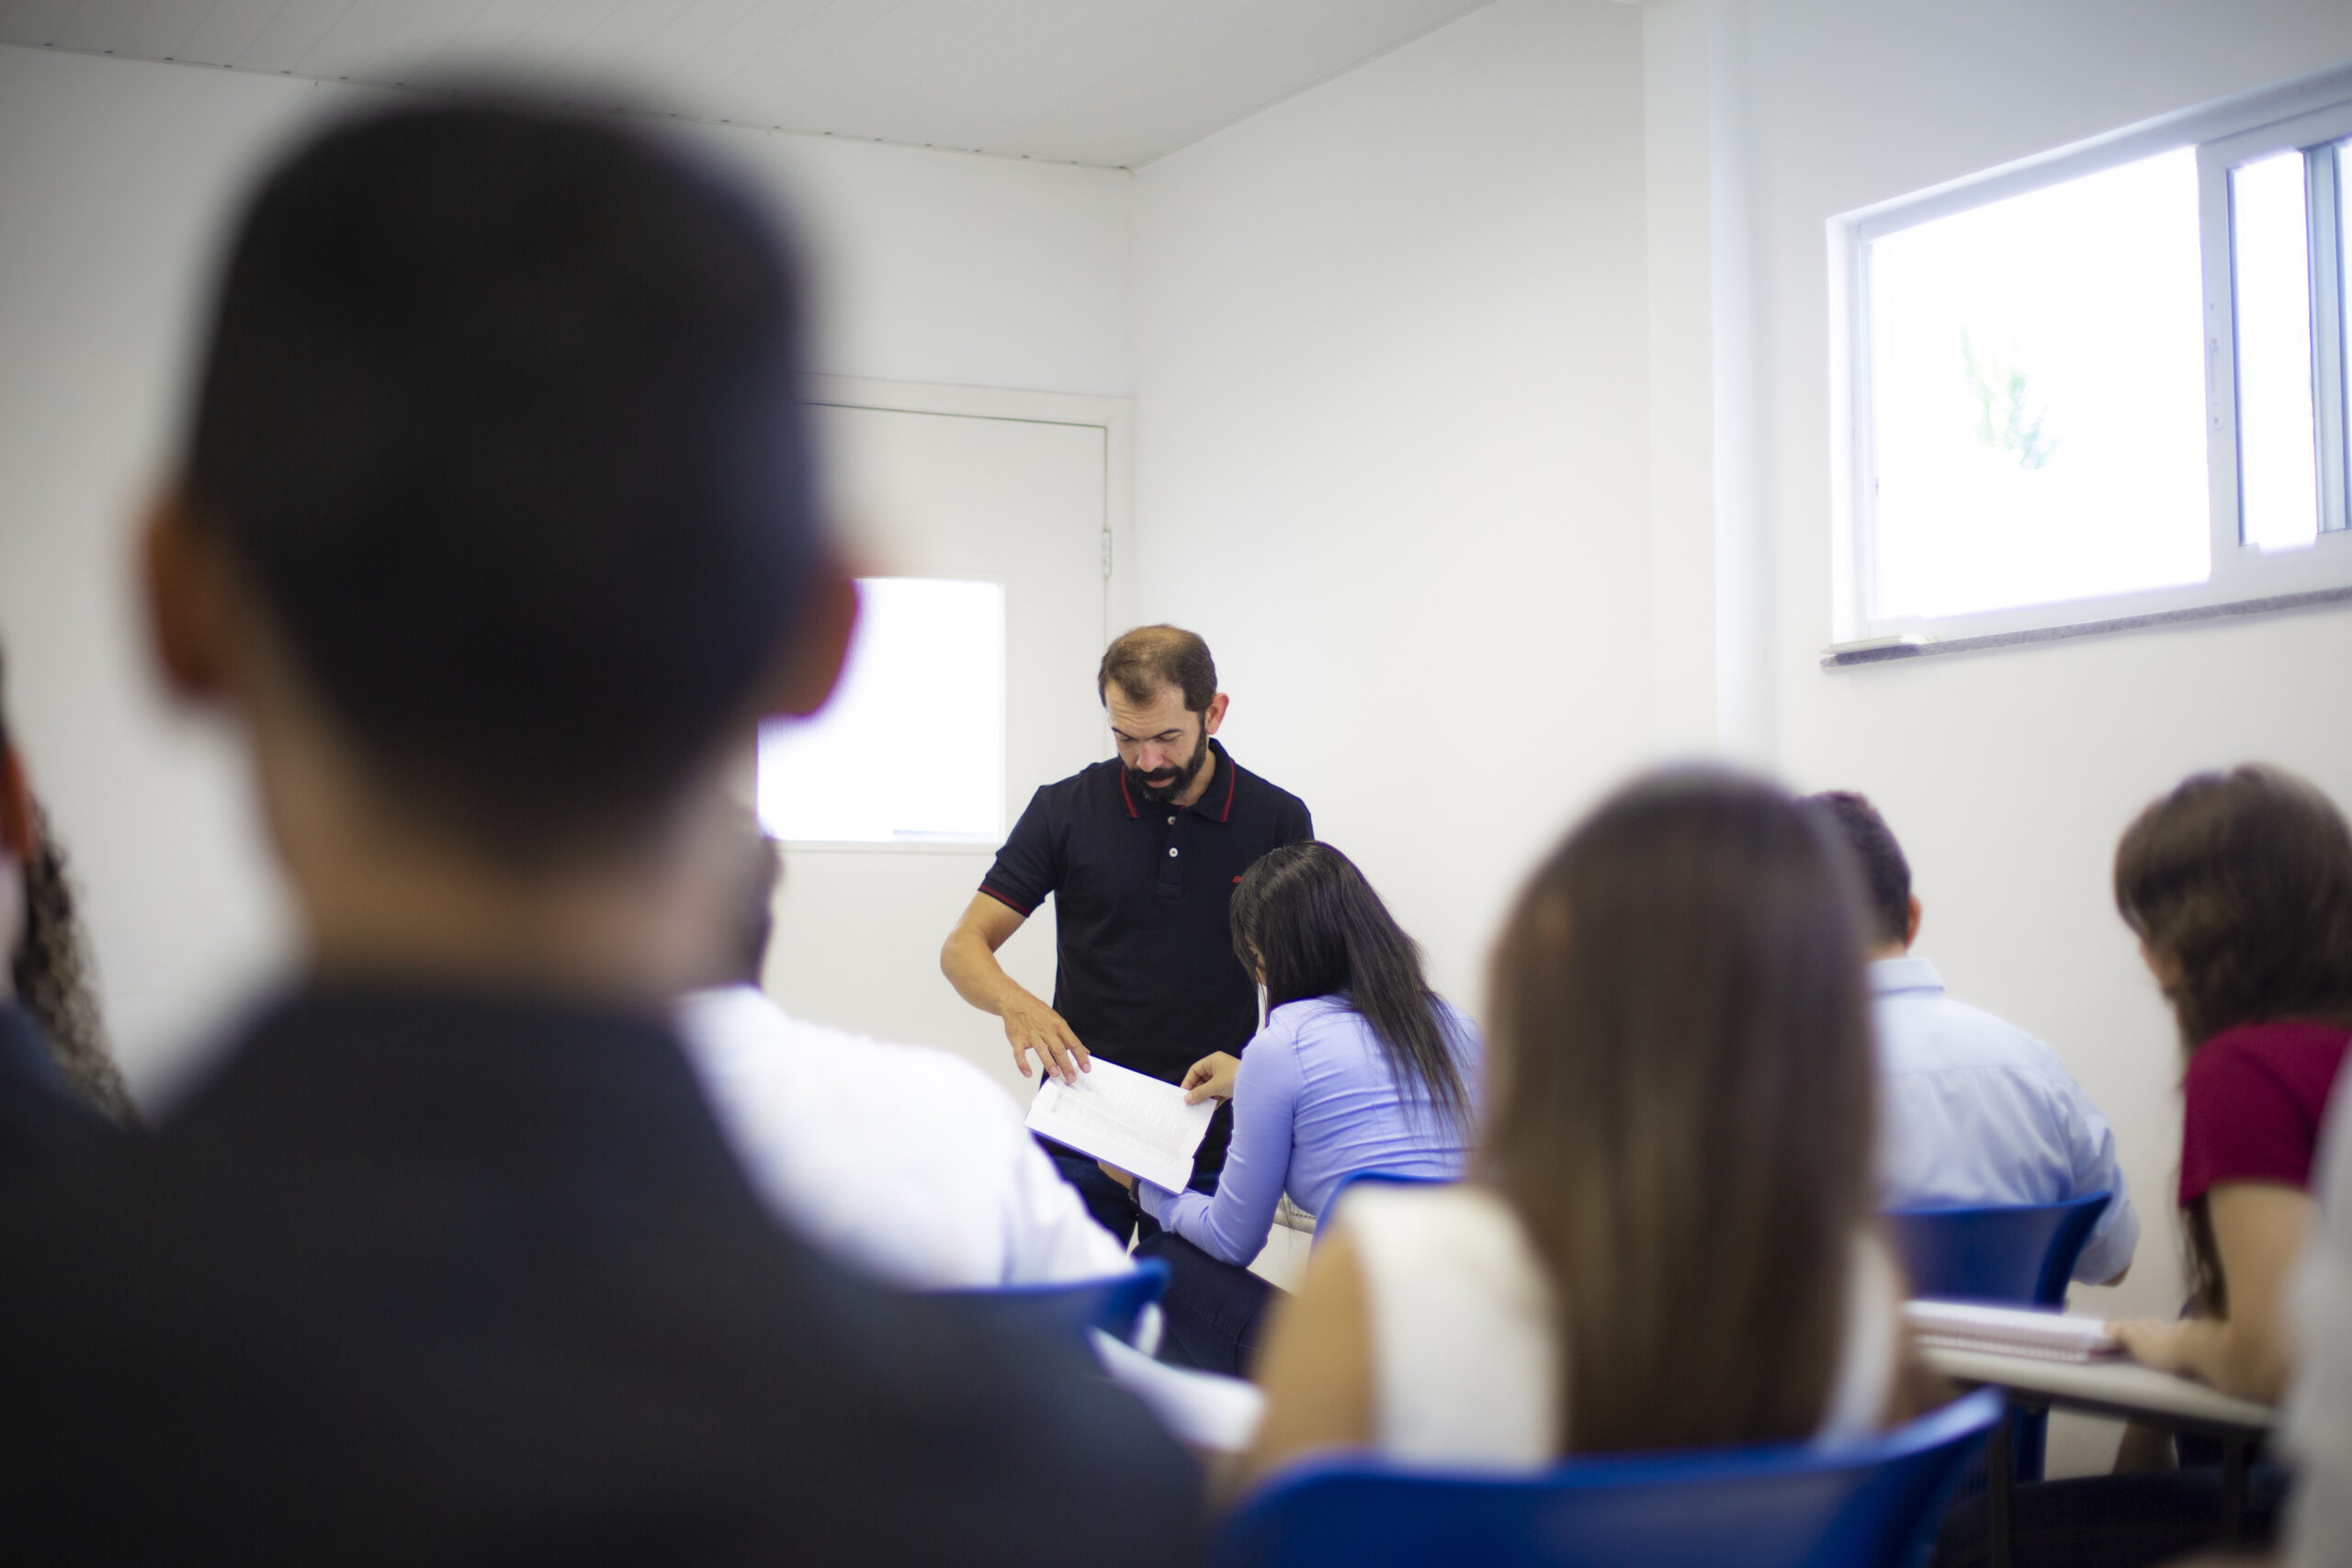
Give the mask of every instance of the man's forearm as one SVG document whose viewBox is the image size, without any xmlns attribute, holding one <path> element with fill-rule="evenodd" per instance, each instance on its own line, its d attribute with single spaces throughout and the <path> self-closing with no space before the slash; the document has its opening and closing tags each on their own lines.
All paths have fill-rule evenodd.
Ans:
<svg viewBox="0 0 2352 1568">
<path fill-rule="evenodd" d="M 1023 990 L 1003 969 L 983 938 L 977 931 L 960 930 L 951 934 L 943 949 L 942 968 L 954 988 L 967 1003 L 983 1011 L 1001 1015 L 1008 993 Z"/>
</svg>

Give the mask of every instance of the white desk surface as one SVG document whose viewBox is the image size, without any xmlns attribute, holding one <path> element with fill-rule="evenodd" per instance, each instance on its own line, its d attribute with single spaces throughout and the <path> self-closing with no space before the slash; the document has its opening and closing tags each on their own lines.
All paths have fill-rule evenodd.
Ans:
<svg viewBox="0 0 2352 1568">
<path fill-rule="evenodd" d="M 1958 1382 L 1993 1385 L 2048 1398 L 2056 1404 L 2093 1407 L 2108 1412 L 2175 1418 L 2251 1430 L 2267 1429 L 2278 1420 L 2276 1407 L 2223 1394 L 2205 1385 L 2120 1359 L 2069 1364 L 2004 1354 L 1922 1347 L 1920 1353 L 1929 1367 Z"/>
</svg>

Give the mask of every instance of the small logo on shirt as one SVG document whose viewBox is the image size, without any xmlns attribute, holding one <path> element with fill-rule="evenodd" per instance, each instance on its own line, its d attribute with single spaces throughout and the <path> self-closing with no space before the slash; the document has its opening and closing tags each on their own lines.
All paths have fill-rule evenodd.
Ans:
<svg viewBox="0 0 2352 1568">
<path fill-rule="evenodd" d="M 1232 877 L 1233 885 L 1238 885 L 1242 880 L 1242 876 L 1238 874 Z"/>
</svg>

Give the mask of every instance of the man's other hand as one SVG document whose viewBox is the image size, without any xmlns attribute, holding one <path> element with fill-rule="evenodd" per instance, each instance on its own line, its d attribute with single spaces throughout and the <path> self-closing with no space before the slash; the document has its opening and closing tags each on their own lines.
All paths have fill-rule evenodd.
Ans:
<svg viewBox="0 0 2352 1568">
<path fill-rule="evenodd" d="M 1040 1070 L 1069 1084 L 1075 1084 L 1079 1072 L 1091 1070 L 1091 1055 L 1066 1022 L 1052 1008 L 1017 987 L 1001 1001 L 1001 1014 L 1018 1069 L 1025 1078 L 1031 1072 L 1030 1053 L 1035 1052 Z"/>
</svg>

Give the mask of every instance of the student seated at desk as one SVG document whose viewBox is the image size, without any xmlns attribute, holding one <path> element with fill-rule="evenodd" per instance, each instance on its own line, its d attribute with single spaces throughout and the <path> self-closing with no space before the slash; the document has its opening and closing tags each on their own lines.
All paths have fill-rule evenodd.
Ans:
<svg viewBox="0 0 2352 1568">
<path fill-rule="evenodd" d="M 1862 873 L 1871 948 L 1869 972 L 1881 1090 L 1879 1141 L 1880 1201 L 1886 1208 L 2059 1203 L 2104 1190 L 2114 1195 L 2077 1258 L 2072 1278 L 2089 1283 L 2118 1283 L 2130 1268 L 2141 1228 L 2120 1167 L 2112 1127 L 2049 1046 L 2009 1022 L 1951 998 L 1929 960 L 1911 954 L 1924 913 L 1903 851 L 1877 808 L 1859 793 L 1829 792 L 1806 799 L 1836 821 Z"/>
<path fill-rule="evenodd" d="M 839 1261 L 901 1290 L 967 1289 L 1096 1279 L 1130 1270 L 1126 1248 L 1092 1220 L 1082 1200 L 1027 1131 L 1020 1106 L 975 1066 L 943 1050 L 887 1043 L 791 1017 L 758 987 L 774 926 L 770 904 L 781 873 L 777 848 L 747 818 L 738 825 L 753 879 L 729 985 L 691 994 L 680 1006 L 681 1039 L 752 1183 L 790 1227 Z"/>
<path fill-rule="evenodd" d="M 2277 768 L 2247 766 L 2193 776 L 2142 813 L 2120 840 L 2113 870 L 2116 903 L 2172 1009 L 2188 1060 L 2178 1198 L 2188 1234 L 2196 1296 L 2186 1322 L 2122 1321 L 2113 1330 L 2141 1361 L 2202 1378 L 2226 1393 L 2275 1403 L 2292 1368 L 2291 1340 L 2284 1318 L 2285 1286 L 2317 1213 L 2310 1190 L 2324 1113 L 2352 1037 L 2352 830 L 2333 803 L 2310 783 Z"/>
<path fill-rule="evenodd" d="M 1233 893 L 1230 918 L 1237 953 L 1267 990 L 1268 1021 L 1239 1058 L 1219 1052 L 1194 1064 L 1183 1081 L 1189 1101 L 1229 1098 L 1235 1115 L 1232 1146 L 1216 1193 L 1174 1193 L 1106 1166 L 1104 1170 L 1136 1192 L 1140 1205 L 1163 1229 L 1137 1248 L 1170 1265 L 1166 1359 L 1237 1376 L 1248 1370 L 1274 1288 L 1247 1267 L 1267 1242 L 1280 1197 L 1317 1213 L 1344 1177 L 1364 1169 L 1450 1179 L 1461 1175 L 1475 1118 L 1482 1041 L 1475 1023 L 1427 987 L 1418 950 L 1352 863 L 1329 844 L 1312 841 L 1277 848 L 1257 860 Z"/>
<path fill-rule="evenodd" d="M 1489 1095 L 1474 1183 L 1443 1188 L 1356 1188 L 1342 1201 L 1295 1301 L 1275 1319 L 1261 1372 L 1269 1407 L 1247 1466 L 1252 1476 L 1318 1450 L 1374 1446 L 1413 1464 L 1533 1471 L 1569 1452 L 1685 1448 L 1874 1431 L 1897 1415 L 1903 1354 L 1897 1266 L 1871 1232 L 1872 1078 L 1860 922 L 1844 855 L 1827 822 L 1771 786 L 1709 770 L 1655 775 L 1608 800 L 1540 867 L 1507 921 L 1493 964 Z"/>
</svg>

